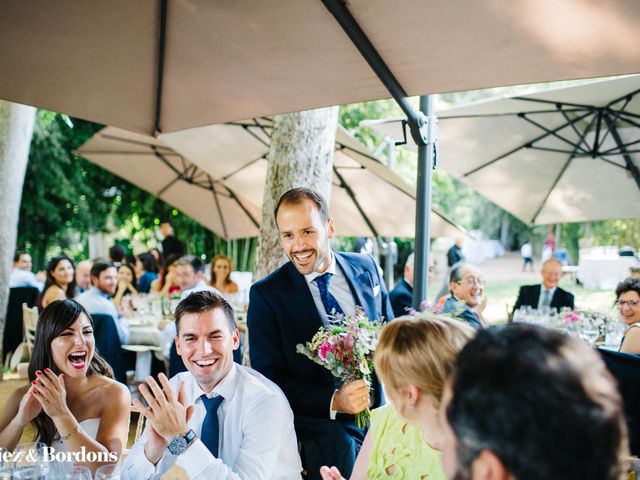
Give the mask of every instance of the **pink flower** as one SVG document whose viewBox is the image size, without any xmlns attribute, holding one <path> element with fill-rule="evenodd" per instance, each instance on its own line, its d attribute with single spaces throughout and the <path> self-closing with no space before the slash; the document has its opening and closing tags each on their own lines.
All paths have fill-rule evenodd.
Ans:
<svg viewBox="0 0 640 480">
<path fill-rule="evenodd" d="M 330 343 L 326 342 L 323 342 L 319 347 L 318 352 L 318 356 L 323 362 L 324 360 L 325 362 L 327 353 L 331 352 L 333 351 L 333 347 Z"/>
</svg>

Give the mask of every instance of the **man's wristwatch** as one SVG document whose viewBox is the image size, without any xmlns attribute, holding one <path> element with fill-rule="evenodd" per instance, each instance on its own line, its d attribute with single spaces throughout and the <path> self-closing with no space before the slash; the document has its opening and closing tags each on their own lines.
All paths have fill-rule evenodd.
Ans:
<svg viewBox="0 0 640 480">
<path fill-rule="evenodd" d="M 183 453 L 193 442 L 196 438 L 196 434 L 193 430 L 189 430 L 183 435 L 177 435 L 172 437 L 167 446 L 167 448 L 171 454 L 175 455 L 179 455 Z"/>
</svg>

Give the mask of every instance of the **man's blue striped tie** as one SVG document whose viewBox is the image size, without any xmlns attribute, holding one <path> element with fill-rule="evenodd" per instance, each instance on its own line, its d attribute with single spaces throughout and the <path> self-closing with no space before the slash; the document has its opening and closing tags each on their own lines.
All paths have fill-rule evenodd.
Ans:
<svg viewBox="0 0 640 480">
<path fill-rule="evenodd" d="M 322 303 L 328 316 L 340 315 L 344 315 L 344 312 L 335 298 L 329 291 L 329 284 L 331 280 L 332 273 L 326 273 L 315 278 L 314 280 L 318 286 Z"/>
</svg>

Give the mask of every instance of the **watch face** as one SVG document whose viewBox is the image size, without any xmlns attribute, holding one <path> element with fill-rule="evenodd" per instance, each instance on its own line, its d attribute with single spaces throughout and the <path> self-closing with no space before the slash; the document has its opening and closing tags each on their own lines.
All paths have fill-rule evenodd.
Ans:
<svg viewBox="0 0 640 480">
<path fill-rule="evenodd" d="M 171 438 L 171 439 L 167 447 L 170 452 L 174 455 L 178 455 L 182 453 L 187 449 L 188 443 L 186 439 L 182 436 L 175 436 Z"/>
</svg>

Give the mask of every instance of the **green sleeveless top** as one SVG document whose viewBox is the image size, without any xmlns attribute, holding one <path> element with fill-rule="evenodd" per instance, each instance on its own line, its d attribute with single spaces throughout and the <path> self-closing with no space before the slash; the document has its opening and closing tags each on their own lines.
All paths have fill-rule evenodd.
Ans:
<svg viewBox="0 0 640 480">
<path fill-rule="evenodd" d="M 371 414 L 371 424 L 369 432 L 372 436 L 373 444 L 369 459 L 369 466 L 367 472 L 367 479 L 396 479 L 419 480 L 447 480 L 441 461 L 441 453 L 431 447 L 425 442 L 421 432 L 418 428 L 408 424 L 399 416 L 390 404 L 373 410 Z"/>
</svg>

